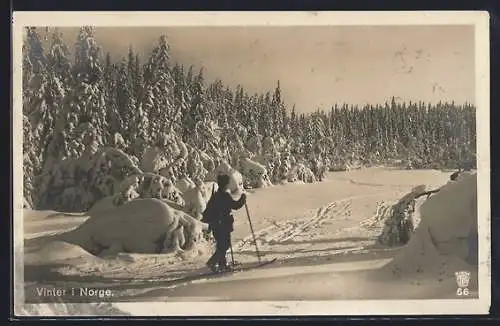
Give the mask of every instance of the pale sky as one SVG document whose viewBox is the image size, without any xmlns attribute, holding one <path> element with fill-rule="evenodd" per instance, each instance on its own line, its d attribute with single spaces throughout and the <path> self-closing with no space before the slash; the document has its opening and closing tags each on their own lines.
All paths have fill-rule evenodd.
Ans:
<svg viewBox="0 0 500 326">
<path fill-rule="evenodd" d="M 242 84 L 248 92 L 273 91 L 277 80 L 280 80 L 285 103 L 290 106 L 295 104 L 298 111 L 312 111 L 318 108 L 329 109 L 334 103 L 365 104 L 383 103 L 393 96 L 405 100 L 432 102 L 453 100 L 457 103 L 469 102 L 474 104 L 474 26 L 381 26 L 247 27 L 160 27 L 154 28 L 120 27 L 96 27 L 96 38 L 104 53 L 109 51 L 115 56 L 126 56 L 130 44 L 142 55 L 147 54 L 161 34 L 166 34 L 170 45 L 172 60 L 185 64 L 205 68 L 204 74 L 207 81 L 219 78 L 228 86 Z M 78 28 L 60 28 L 68 45 L 74 44 Z"/>
</svg>

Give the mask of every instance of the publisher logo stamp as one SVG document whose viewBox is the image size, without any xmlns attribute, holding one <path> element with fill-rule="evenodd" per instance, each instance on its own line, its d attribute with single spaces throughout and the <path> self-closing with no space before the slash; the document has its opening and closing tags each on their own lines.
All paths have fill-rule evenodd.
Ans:
<svg viewBox="0 0 500 326">
<path fill-rule="evenodd" d="M 456 291 L 457 296 L 468 296 L 470 293 L 469 289 L 468 289 L 470 278 L 471 273 L 467 271 L 458 271 L 460 272 L 455 272 L 455 276 L 457 285 L 458 285 L 457 292 Z"/>
</svg>

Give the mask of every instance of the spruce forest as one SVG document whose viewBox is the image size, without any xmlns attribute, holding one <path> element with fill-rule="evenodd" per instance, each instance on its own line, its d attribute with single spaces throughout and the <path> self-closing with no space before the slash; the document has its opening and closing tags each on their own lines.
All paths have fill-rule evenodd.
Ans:
<svg viewBox="0 0 500 326">
<path fill-rule="evenodd" d="M 55 30 L 45 45 L 37 28 L 27 28 L 23 52 L 23 160 L 25 205 L 38 209 L 56 209 L 70 211 L 85 211 L 101 199 L 126 190 L 122 183 L 135 175 L 162 176 L 167 182 L 166 188 L 177 184 L 181 178 L 204 181 L 223 163 L 241 172 L 246 187 L 257 187 L 289 181 L 320 182 L 325 172 L 368 166 L 397 164 L 402 168 L 425 169 L 456 169 L 464 167 L 475 168 L 476 137 L 475 122 L 475 107 L 471 104 L 404 102 L 389 99 L 386 103 L 362 106 L 334 105 L 328 110 L 314 110 L 310 114 L 300 113 L 284 104 L 279 81 L 267 93 L 255 94 L 247 92 L 243 86 L 227 87 L 221 79 L 210 83 L 205 80 L 203 67 L 185 67 L 171 60 L 167 36 L 160 36 L 148 58 L 140 58 L 131 48 L 118 63 L 95 42 L 93 27 L 81 27 L 72 56 L 59 31 Z M 156 196 L 153 189 L 149 195 L 142 192 L 141 196 Z M 175 196 L 169 199 L 180 202 Z"/>
</svg>

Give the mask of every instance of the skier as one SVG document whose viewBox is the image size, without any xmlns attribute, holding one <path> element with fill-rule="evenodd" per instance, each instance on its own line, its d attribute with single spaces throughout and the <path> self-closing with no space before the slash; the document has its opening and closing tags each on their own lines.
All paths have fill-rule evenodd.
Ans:
<svg viewBox="0 0 500 326">
<path fill-rule="evenodd" d="M 213 233 L 216 243 L 216 250 L 212 257 L 208 260 L 206 264 L 213 272 L 217 272 L 217 266 L 220 271 L 227 271 L 231 269 L 227 264 L 226 257 L 226 253 L 231 244 L 231 233 L 233 230 L 234 219 L 231 210 L 237 210 L 244 206 L 246 202 L 246 196 L 243 192 L 239 200 L 235 201 L 228 192 L 228 187 L 230 179 L 228 175 L 222 174 L 217 177 L 218 190 L 211 197 L 204 212 L 202 221 L 209 224 L 209 228 Z"/>
</svg>

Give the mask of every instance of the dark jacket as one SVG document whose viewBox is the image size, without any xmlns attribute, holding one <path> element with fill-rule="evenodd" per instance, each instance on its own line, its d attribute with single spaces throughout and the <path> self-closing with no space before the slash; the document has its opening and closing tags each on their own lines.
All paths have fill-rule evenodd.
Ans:
<svg viewBox="0 0 500 326">
<path fill-rule="evenodd" d="M 218 215 L 214 220 L 210 226 L 215 232 L 219 231 L 224 232 L 229 232 L 233 231 L 233 225 L 234 219 L 231 213 L 232 210 L 236 210 L 241 208 L 245 203 L 246 196 L 242 195 L 239 200 L 233 200 L 230 194 L 225 191 L 218 191 L 214 194 L 216 202 Z"/>
</svg>

